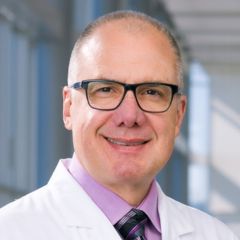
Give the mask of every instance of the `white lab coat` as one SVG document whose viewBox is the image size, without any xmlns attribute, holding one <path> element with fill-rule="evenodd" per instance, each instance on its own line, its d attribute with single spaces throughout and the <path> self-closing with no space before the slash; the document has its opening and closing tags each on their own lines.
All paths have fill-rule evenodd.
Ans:
<svg viewBox="0 0 240 240">
<path fill-rule="evenodd" d="M 3 240 L 122 240 L 114 228 L 107 218 L 72 177 L 68 172 L 61 161 L 60 161 L 49 182 L 47 185 L 4 207 L 0 211 L 0 239 Z M 237 240 L 237 238 L 226 226 L 215 219 L 198 210 L 193 209 L 165 196 L 159 186 L 159 211 L 161 220 L 162 236 L 162 240 Z"/>
</svg>

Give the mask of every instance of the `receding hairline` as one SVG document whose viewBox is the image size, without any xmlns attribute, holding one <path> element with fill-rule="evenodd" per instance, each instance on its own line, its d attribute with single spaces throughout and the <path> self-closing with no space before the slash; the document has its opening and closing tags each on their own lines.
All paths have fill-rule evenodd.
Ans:
<svg viewBox="0 0 240 240">
<path fill-rule="evenodd" d="M 141 28 L 142 24 L 153 27 L 155 29 L 166 36 L 171 46 L 176 57 L 176 66 L 178 75 L 177 77 L 181 87 L 183 87 L 183 80 L 182 59 L 180 49 L 177 42 L 175 38 L 166 26 L 162 23 L 156 19 L 150 16 L 140 12 L 132 11 L 126 10 L 128 11 L 117 11 L 109 13 L 100 17 L 86 26 L 86 28 L 82 31 L 77 40 L 74 46 L 71 56 L 69 67 L 69 75 L 71 70 L 70 69 L 73 61 L 76 60 L 79 53 L 79 49 L 80 49 L 83 43 L 84 43 L 93 36 L 93 34 L 103 26 L 112 23 L 120 21 L 125 21 L 125 30 L 131 32 L 131 33 L 138 30 L 142 30 Z"/>
</svg>

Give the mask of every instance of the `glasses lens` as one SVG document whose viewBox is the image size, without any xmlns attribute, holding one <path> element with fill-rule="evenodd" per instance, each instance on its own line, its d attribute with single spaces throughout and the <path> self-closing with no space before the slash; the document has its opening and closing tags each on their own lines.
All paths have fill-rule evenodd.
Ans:
<svg viewBox="0 0 240 240">
<path fill-rule="evenodd" d="M 166 111 L 169 107 L 171 103 L 172 97 L 172 90 L 170 86 L 159 84 L 144 84 L 137 87 L 136 94 L 138 102 L 142 109 L 147 111 L 154 112 L 159 112 Z"/>
<path fill-rule="evenodd" d="M 109 110 L 115 108 L 119 103 L 124 93 L 124 88 L 122 85 L 115 82 L 107 81 L 98 81 L 94 82 L 89 82 L 87 91 L 89 103 L 92 107 L 105 110 Z"/>
</svg>

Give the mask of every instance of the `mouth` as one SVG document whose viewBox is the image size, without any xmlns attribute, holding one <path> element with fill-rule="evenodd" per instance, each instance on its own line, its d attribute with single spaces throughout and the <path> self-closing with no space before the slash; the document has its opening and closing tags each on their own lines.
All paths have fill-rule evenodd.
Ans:
<svg viewBox="0 0 240 240">
<path fill-rule="evenodd" d="M 107 137 L 104 138 L 109 142 L 109 143 L 120 146 L 131 147 L 144 145 L 150 141 L 148 140 L 134 139 L 128 140 L 122 139 L 118 139 Z"/>
</svg>

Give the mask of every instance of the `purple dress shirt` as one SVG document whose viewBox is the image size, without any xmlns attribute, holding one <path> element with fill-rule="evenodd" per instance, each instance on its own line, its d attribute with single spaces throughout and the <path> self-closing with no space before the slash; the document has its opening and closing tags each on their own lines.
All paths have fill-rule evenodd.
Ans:
<svg viewBox="0 0 240 240">
<path fill-rule="evenodd" d="M 94 180 L 82 166 L 74 154 L 70 162 L 69 166 L 66 166 L 69 172 L 87 193 L 90 197 L 103 212 L 108 218 L 113 225 L 127 213 L 133 207 L 130 205 L 116 194 L 112 192 Z M 160 220 L 158 210 L 158 194 L 157 190 L 156 181 L 153 181 L 150 189 L 147 195 L 141 203 L 137 208 L 143 210 L 148 216 L 150 220 L 145 227 L 145 235 L 148 240 L 161 240 L 161 231 Z"/>
</svg>

